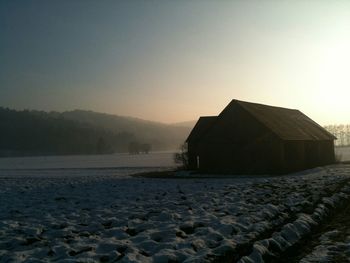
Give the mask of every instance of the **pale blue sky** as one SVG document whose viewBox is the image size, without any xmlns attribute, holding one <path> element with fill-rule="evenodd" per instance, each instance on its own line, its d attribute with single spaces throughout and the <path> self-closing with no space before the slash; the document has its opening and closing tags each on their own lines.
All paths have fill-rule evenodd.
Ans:
<svg viewBox="0 0 350 263">
<path fill-rule="evenodd" d="M 322 124 L 350 122 L 350 73 L 350 1 L 96 1 L 25 1 L 1 0 L 0 5 L 0 105 L 16 109 L 69 110 L 78 108 L 131 116 L 165 122 L 174 122 L 196 119 L 201 115 L 217 115 L 232 98 L 287 107 L 298 108 Z"/>
</svg>

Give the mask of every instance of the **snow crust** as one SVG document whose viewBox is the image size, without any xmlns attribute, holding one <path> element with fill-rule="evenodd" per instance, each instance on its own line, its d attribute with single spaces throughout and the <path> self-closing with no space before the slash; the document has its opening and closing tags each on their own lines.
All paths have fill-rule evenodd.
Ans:
<svg viewBox="0 0 350 263">
<path fill-rule="evenodd" d="M 38 177 L 36 171 L 20 173 L 10 170 L 1 170 L 0 178 L 0 262 L 22 261 L 27 262 L 47 262 L 56 260 L 62 262 L 211 262 L 216 259 L 233 258 L 240 262 L 262 262 L 265 255 L 284 250 L 294 244 L 307 233 L 338 203 L 348 197 L 348 191 L 341 191 L 347 184 L 349 178 L 350 166 L 343 165 L 316 169 L 297 174 L 276 177 L 156 179 L 127 177 L 134 171 L 112 169 L 98 170 L 75 170 L 74 176 L 56 171 L 56 176 L 46 175 L 44 169 Z"/>
</svg>

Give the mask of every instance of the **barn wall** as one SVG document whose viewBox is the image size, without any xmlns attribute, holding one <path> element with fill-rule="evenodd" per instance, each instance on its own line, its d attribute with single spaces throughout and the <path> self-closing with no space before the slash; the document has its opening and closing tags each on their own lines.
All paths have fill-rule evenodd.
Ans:
<svg viewBox="0 0 350 263">
<path fill-rule="evenodd" d="M 253 140 L 258 140 L 264 136 L 271 135 L 271 131 L 258 121 L 250 114 L 238 104 L 235 104 L 230 107 L 222 112 L 219 116 L 214 126 L 209 130 L 208 134 L 201 139 L 201 143 L 229 143 L 240 144 L 244 145 L 251 142 Z"/>
<path fill-rule="evenodd" d="M 334 147 L 332 141 L 282 141 L 271 139 L 263 141 L 253 141 L 249 144 L 220 143 L 202 144 L 198 149 L 198 154 L 200 157 L 200 170 L 210 172 L 241 174 L 256 174 L 271 173 L 271 174 L 292 172 L 334 163 Z"/>
<path fill-rule="evenodd" d="M 197 144 L 197 143 L 190 141 L 189 141 L 187 145 L 188 149 L 188 153 L 189 169 L 197 169 L 197 165 L 196 156 L 198 155 Z"/>
<path fill-rule="evenodd" d="M 284 170 L 284 146 L 282 141 L 280 140 L 267 140 L 261 144 L 260 156 L 262 156 L 259 158 L 260 162 L 258 166 L 257 164 L 256 167 L 257 171 L 261 170 L 267 173 L 273 173 L 271 174 L 282 173 Z"/>
<path fill-rule="evenodd" d="M 198 154 L 200 158 L 199 165 L 199 169 L 203 171 L 210 172 L 241 174 L 253 174 L 276 173 L 280 173 L 283 168 L 283 160 L 281 143 L 277 141 L 263 141 L 259 142 L 253 142 L 248 145 L 244 144 L 224 143 L 214 143 L 202 145 L 199 149 Z"/>
<path fill-rule="evenodd" d="M 264 173 L 275 173 L 283 168 L 283 147 L 280 140 L 274 134 L 238 105 L 234 105 L 222 113 L 208 135 L 199 142 L 197 149 L 197 154 L 199 157 L 199 169 L 208 172 L 235 173 L 242 173 L 246 174 L 253 173 L 259 174 Z"/>
<path fill-rule="evenodd" d="M 334 145 L 334 141 L 320 141 L 320 163 L 323 165 L 331 164 L 335 163 L 335 158 Z"/>
<path fill-rule="evenodd" d="M 235 146 L 231 144 L 221 143 L 208 143 L 204 145 L 202 144 L 199 145 L 199 150 L 198 154 L 199 158 L 199 170 L 209 172 L 226 172 L 234 167 L 235 162 L 232 158 L 232 152 Z"/>
<path fill-rule="evenodd" d="M 246 174 L 279 173 L 286 173 L 311 168 L 316 166 L 329 164 L 334 162 L 334 144 L 332 140 L 326 141 L 304 141 L 300 140 L 284 141 L 279 138 L 238 104 L 225 109 L 219 116 L 214 126 L 209 129 L 207 134 L 197 142 L 199 143 L 189 142 L 189 147 L 190 163 L 193 169 L 197 169 L 197 155 L 199 158 L 199 169 L 204 172 Z"/>
<path fill-rule="evenodd" d="M 287 141 L 284 143 L 285 161 L 285 172 L 289 172 L 301 170 L 315 167 L 334 163 L 335 158 L 334 155 L 334 144 L 332 140 L 328 141 Z"/>
<path fill-rule="evenodd" d="M 294 141 L 285 141 L 284 144 L 284 163 L 285 165 L 284 170 L 285 172 L 289 172 L 301 170 L 305 169 L 306 165 L 305 154 L 306 154 L 305 149 L 305 142 L 300 140 L 301 141 L 298 140 Z M 317 151 L 317 149 L 314 150 Z"/>
<path fill-rule="evenodd" d="M 320 165 L 320 146 L 319 142 L 315 141 L 305 141 L 305 162 L 306 168 L 311 168 Z"/>
</svg>

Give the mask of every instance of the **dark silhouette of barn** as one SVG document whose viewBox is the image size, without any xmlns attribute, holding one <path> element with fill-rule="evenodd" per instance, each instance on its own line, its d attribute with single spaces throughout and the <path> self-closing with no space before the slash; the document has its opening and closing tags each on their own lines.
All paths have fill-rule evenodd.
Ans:
<svg viewBox="0 0 350 263">
<path fill-rule="evenodd" d="M 208 172 L 251 174 L 276 173 L 285 173 L 334 163 L 335 159 L 334 150 L 334 142 L 336 138 L 322 127 L 298 110 L 264 105 L 236 100 L 232 100 L 229 104 L 218 116 L 200 117 L 186 141 L 188 145 L 189 165 L 191 169 L 197 169 Z"/>
</svg>

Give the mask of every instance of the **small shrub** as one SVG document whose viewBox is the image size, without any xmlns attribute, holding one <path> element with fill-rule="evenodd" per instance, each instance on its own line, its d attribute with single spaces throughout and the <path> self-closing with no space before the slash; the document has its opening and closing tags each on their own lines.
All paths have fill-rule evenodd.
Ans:
<svg viewBox="0 0 350 263">
<path fill-rule="evenodd" d="M 186 144 L 182 144 L 180 148 L 180 152 L 175 153 L 174 155 L 174 159 L 175 163 L 179 164 L 180 165 L 182 169 L 188 169 L 189 167 L 189 162 L 187 145 Z"/>
</svg>

